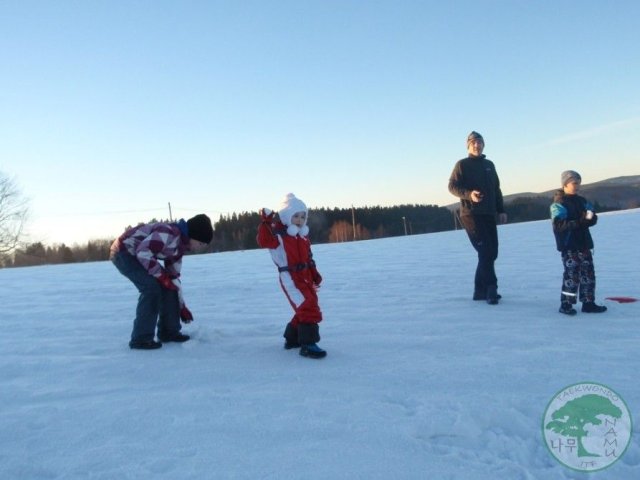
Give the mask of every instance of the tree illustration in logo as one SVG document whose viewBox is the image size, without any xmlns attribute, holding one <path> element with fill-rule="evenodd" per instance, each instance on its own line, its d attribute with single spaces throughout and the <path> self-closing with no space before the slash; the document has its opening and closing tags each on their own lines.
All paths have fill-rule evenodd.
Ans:
<svg viewBox="0 0 640 480">
<path fill-rule="evenodd" d="M 577 457 L 599 457 L 600 455 L 591 453 L 586 450 L 582 443 L 582 438 L 588 436 L 588 432 L 583 427 L 588 424 L 599 425 L 603 422 L 597 416 L 609 416 L 618 419 L 622 417 L 622 410 L 616 406 L 607 398 L 594 394 L 589 394 L 574 399 L 568 402 L 563 406 L 554 412 L 551 417 L 553 420 L 548 423 L 545 428 L 565 437 L 572 437 L 577 439 L 578 448 Z"/>
</svg>

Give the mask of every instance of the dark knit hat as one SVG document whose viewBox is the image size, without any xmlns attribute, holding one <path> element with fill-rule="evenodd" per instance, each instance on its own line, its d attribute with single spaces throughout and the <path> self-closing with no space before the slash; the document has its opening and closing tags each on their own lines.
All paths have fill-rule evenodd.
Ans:
<svg viewBox="0 0 640 480">
<path fill-rule="evenodd" d="M 468 135 L 467 140 L 467 144 L 468 146 L 470 142 L 477 139 L 481 140 L 483 143 L 484 145 L 484 140 L 482 136 L 482 135 L 475 131 L 473 131 Z"/>
<path fill-rule="evenodd" d="M 561 183 L 563 187 L 569 183 L 573 181 L 581 182 L 581 177 L 579 173 L 575 171 L 571 170 L 568 170 L 561 173 Z"/>
<path fill-rule="evenodd" d="M 213 237 L 213 230 L 211 222 L 208 216 L 204 214 L 199 214 L 187 220 L 188 231 L 188 235 L 190 238 L 207 244 L 210 243 Z"/>
</svg>

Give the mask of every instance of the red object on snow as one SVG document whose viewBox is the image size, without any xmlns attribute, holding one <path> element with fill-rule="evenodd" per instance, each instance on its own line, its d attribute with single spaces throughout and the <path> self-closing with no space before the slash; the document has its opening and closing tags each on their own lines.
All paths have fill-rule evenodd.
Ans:
<svg viewBox="0 0 640 480">
<path fill-rule="evenodd" d="M 604 299 L 615 301 L 621 303 L 632 303 L 638 301 L 638 299 L 631 297 L 607 297 Z"/>
</svg>

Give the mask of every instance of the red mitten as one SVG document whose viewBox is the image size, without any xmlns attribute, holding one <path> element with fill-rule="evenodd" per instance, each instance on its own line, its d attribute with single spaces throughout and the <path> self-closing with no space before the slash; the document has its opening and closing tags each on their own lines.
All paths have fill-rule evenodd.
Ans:
<svg viewBox="0 0 640 480">
<path fill-rule="evenodd" d="M 162 273 L 160 277 L 159 276 L 158 281 L 165 289 L 177 291 L 178 287 L 174 284 L 172 278 L 166 273 Z"/>
<path fill-rule="evenodd" d="M 262 222 L 271 224 L 273 222 L 274 216 L 274 212 L 267 208 L 263 208 L 260 210 L 260 214 Z"/>
<path fill-rule="evenodd" d="M 180 311 L 180 319 L 185 323 L 189 323 L 193 320 L 193 316 L 189 309 L 185 306 L 183 306 Z"/>
</svg>

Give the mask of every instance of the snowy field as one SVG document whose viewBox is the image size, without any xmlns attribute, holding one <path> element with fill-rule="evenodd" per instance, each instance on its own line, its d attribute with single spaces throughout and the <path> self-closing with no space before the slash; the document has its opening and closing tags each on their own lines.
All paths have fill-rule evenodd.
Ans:
<svg viewBox="0 0 640 480">
<path fill-rule="evenodd" d="M 499 291 L 504 296 L 498 307 L 470 300 L 476 257 L 463 231 L 340 244 L 315 245 L 314 255 L 324 280 L 319 299 L 325 318 L 321 325 L 322 345 L 329 353 L 325 359 L 312 361 L 282 348 L 281 333 L 291 314 L 267 251 L 259 250 L 186 257 L 182 274 L 186 301 L 197 319 L 183 330 L 194 338 L 185 344 L 167 344 L 157 351 L 132 351 L 127 347 L 138 292 L 109 262 L 0 270 L 2 317 L 0 344 L 0 479 L 60 479 L 509 479 L 640 479 L 640 381 L 640 302 L 623 304 L 603 300 L 610 295 L 640 297 L 640 210 L 601 215 L 594 229 L 598 303 L 606 303 L 609 312 L 568 317 L 558 313 L 562 268 L 548 221 L 500 226 Z M 584 381 L 603 383 L 622 395 L 636 421 L 631 442 L 623 458 L 606 470 L 588 475 L 565 468 L 549 454 L 542 437 L 542 414 L 554 394 L 566 386 Z"/>
</svg>

